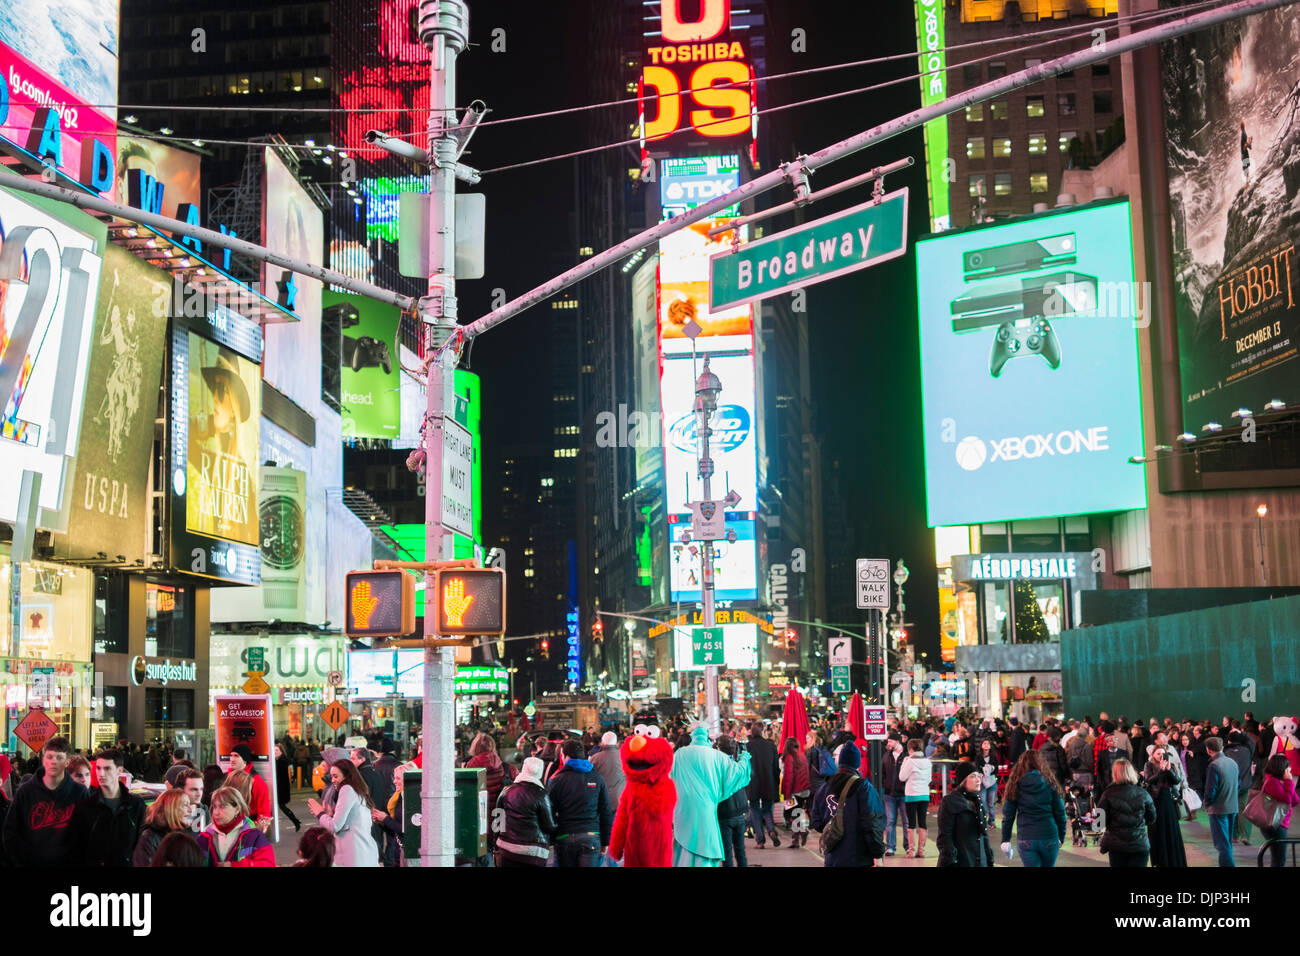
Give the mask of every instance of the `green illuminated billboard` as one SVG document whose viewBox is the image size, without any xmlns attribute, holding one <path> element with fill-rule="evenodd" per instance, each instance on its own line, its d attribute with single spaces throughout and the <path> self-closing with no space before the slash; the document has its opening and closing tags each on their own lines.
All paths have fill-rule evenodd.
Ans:
<svg viewBox="0 0 1300 956">
<path fill-rule="evenodd" d="M 944 0 L 916 0 L 916 16 L 922 108 L 947 99 L 948 91 L 946 68 Z M 946 117 L 939 117 L 926 123 L 924 127 L 926 170 L 932 229 L 936 232 L 948 229 L 950 225 L 948 182 L 948 129 Z"/>
<path fill-rule="evenodd" d="M 400 311 L 395 307 L 361 296 L 325 291 L 321 294 L 323 311 L 334 320 L 324 324 L 341 329 L 340 374 L 342 434 L 346 438 L 368 438 L 393 439 L 399 436 L 401 419 L 400 384 L 396 340 Z"/>
</svg>

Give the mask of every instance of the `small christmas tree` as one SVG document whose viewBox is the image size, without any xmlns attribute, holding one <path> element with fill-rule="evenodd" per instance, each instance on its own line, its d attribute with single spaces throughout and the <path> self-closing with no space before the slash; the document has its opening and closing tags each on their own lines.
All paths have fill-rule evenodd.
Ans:
<svg viewBox="0 0 1300 956">
<path fill-rule="evenodd" d="M 1015 624 L 1015 639 L 1017 643 L 1043 643 L 1050 640 L 1050 633 L 1037 600 L 1035 591 L 1031 583 L 1026 581 L 1015 581 L 1013 585 Z M 1002 638 L 1004 642 L 1008 639 L 1008 621 L 1004 617 L 1001 627 Z"/>
</svg>

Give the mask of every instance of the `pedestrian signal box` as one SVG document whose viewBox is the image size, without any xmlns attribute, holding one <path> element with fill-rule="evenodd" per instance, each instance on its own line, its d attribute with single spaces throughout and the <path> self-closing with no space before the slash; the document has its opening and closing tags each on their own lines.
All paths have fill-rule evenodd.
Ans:
<svg viewBox="0 0 1300 956">
<path fill-rule="evenodd" d="M 500 568 L 456 568 L 436 571 L 434 576 L 435 594 L 434 606 L 436 633 L 443 636 L 482 635 L 503 635 L 506 628 L 506 606 L 505 574 Z"/>
<path fill-rule="evenodd" d="M 415 578 L 404 570 L 372 570 L 368 571 L 351 571 L 346 574 L 345 634 L 349 637 L 397 637 L 413 634 L 415 629 Z"/>
</svg>

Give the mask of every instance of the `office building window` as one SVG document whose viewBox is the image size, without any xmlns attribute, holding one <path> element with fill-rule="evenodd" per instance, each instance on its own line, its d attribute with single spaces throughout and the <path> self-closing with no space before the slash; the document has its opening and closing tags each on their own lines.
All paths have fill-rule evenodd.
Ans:
<svg viewBox="0 0 1300 956">
<path fill-rule="evenodd" d="M 1048 178 L 1046 172 L 1031 172 L 1029 179 L 1031 193 L 1044 193 L 1048 192 Z"/>
<path fill-rule="evenodd" d="M 1039 155 L 1046 154 L 1047 150 L 1047 138 L 1045 133 L 1031 133 L 1028 137 L 1028 151 L 1030 155 Z"/>
<path fill-rule="evenodd" d="M 993 101 L 990 105 L 991 116 L 993 120 L 1007 120 L 1009 117 L 1009 105 L 1007 101 Z"/>
<path fill-rule="evenodd" d="M 1098 77 L 1110 76 L 1110 66 L 1109 62 L 1103 62 L 1101 63 L 1092 64 L 1092 75 Z"/>
<path fill-rule="evenodd" d="M 963 80 L 965 88 L 969 89 L 974 86 L 979 85 L 982 81 L 982 72 L 981 65 L 977 63 L 975 64 L 967 64 L 963 66 Z"/>
<path fill-rule="evenodd" d="M 1028 96 L 1026 100 L 1026 115 L 1030 118 L 1041 118 L 1045 115 L 1044 97 L 1036 95 L 1034 96 Z"/>
<path fill-rule="evenodd" d="M 970 197 L 974 198 L 987 193 L 987 178 L 985 174 L 977 174 L 969 176 L 969 193 Z"/>
<path fill-rule="evenodd" d="M 1095 91 L 1093 94 L 1093 108 L 1095 114 L 1107 114 L 1112 112 L 1112 91 Z"/>
<path fill-rule="evenodd" d="M 982 137 L 968 139 L 966 145 L 967 159 L 981 159 L 985 158 L 985 139 Z"/>
<path fill-rule="evenodd" d="M 969 123 L 981 123 L 984 119 L 984 104 L 976 104 L 971 106 L 966 107 L 965 114 L 966 121 Z"/>
<path fill-rule="evenodd" d="M 1039 66 L 1043 63 L 1041 58 L 1026 58 L 1025 63 L 1025 69 L 1031 69 Z"/>
<path fill-rule="evenodd" d="M 1012 189 L 1012 178 L 1010 173 L 996 173 L 994 181 L 994 193 L 998 196 L 1007 196 L 1011 195 Z"/>
<path fill-rule="evenodd" d="M 993 143 L 993 156 L 1006 158 L 1011 156 L 1012 149 L 1010 138 L 994 138 Z"/>
<path fill-rule="evenodd" d="M 1006 76 L 1007 70 L 1007 66 L 1005 61 L 989 62 L 989 79 L 994 80 Z"/>
<path fill-rule="evenodd" d="M 1072 116 L 1076 115 L 1076 98 L 1074 93 L 1061 93 L 1057 95 L 1057 108 L 1058 116 Z"/>
<path fill-rule="evenodd" d="M 1059 135 L 1059 151 L 1062 153 L 1067 153 L 1069 149 L 1069 144 L 1071 140 L 1075 139 L 1078 135 L 1077 131 L 1071 130 L 1066 131 L 1061 131 Z"/>
</svg>

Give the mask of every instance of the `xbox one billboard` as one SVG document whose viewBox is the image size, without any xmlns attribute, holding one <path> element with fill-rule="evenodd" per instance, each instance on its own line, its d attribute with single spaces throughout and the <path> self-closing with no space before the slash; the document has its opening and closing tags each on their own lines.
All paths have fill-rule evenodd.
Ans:
<svg viewBox="0 0 1300 956">
<path fill-rule="evenodd" d="M 1144 468 L 1128 460 L 1144 454 L 1137 348 L 1137 327 L 1146 321 L 1147 296 L 1134 285 L 1129 203 L 1125 199 L 933 236 L 916 243 L 928 524 L 933 527 L 988 521 L 1129 510 L 1146 507 Z"/>
<path fill-rule="evenodd" d="M 340 375 L 342 431 L 343 438 L 373 438 L 394 439 L 399 437 L 401 420 L 400 379 L 396 338 L 400 315 L 396 307 L 361 296 L 325 291 L 322 295 L 322 310 L 328 320 L 324 327 L 340 329 Z"/>
</svg>

